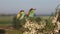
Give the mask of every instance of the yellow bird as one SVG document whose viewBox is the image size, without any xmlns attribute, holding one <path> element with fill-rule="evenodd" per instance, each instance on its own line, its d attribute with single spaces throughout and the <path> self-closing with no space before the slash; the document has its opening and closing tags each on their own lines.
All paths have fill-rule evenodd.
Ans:
<svg viewBox="0 0 60 34">
<path fill-rule="evenodd" d="M 17 15 L 17 19 L 23 19 L 25 15 L 24 10 L 21 10 Z"/>
</svg>

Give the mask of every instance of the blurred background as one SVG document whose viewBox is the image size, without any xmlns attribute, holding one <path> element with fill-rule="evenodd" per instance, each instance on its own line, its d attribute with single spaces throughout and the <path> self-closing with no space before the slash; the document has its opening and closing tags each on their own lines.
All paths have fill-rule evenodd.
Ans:
<svg viewBox="0 0 60 34">
<path fill-rule="evenodd" d="M 0 0 L 0 16 L 1 14 L 3 15 L 7 15 L 11 14 L 9 15 L 16 14 L 22 9 L 25 10 L 25 13 L 28 13 L 28 10 L 31 8 L 35 8 L 36 9 L 35 13 L 38 15 L 49 15 L 53 12 L 54 14 L 56 6 L 59 4 L 60 4 L 60 0 Z"/>
</svg>

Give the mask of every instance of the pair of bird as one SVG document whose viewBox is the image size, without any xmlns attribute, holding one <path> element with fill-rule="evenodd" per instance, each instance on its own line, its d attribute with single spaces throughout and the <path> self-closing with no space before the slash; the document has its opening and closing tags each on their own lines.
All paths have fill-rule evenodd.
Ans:
<svg viewBox="0 0 60 34">
<path fill-rule="evenodd" d="M 24 10 L 21 10 L 17 15 L 17 19 L 21 19 L 20 20 L 24 18 L 25 14 Z M 35 13 L 34 14 L 35 9 L 31 8 L 28 13 L 27 16 L 30 17 L 34 17 Z"/>
</svg>

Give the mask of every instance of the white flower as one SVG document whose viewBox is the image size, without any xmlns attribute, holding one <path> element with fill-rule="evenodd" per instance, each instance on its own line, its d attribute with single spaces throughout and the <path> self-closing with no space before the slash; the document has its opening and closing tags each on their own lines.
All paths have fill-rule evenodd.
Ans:
<svg viewBox="0 0 60 34">
<path fill-rule="evenodd" d="M 22 34 L 28 34 L 28 32 L 26 31 Z"/>
<path fill-rule="evenodd" d="M 31 28 L 28 29 L 31 30 Z"/>
</svg>

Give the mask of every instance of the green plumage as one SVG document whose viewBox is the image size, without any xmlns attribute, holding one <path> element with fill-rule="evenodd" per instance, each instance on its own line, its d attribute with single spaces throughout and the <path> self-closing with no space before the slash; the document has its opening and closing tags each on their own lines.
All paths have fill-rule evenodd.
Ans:
<svg viewBox="0 0 60 34">
<path fill-rule="evenodd" d="M 31 9 L 29 16 L 30 17 L 34 17 L 34 13 L 35 14 L 33 9 L 32 11 Z"/>
</svg>

